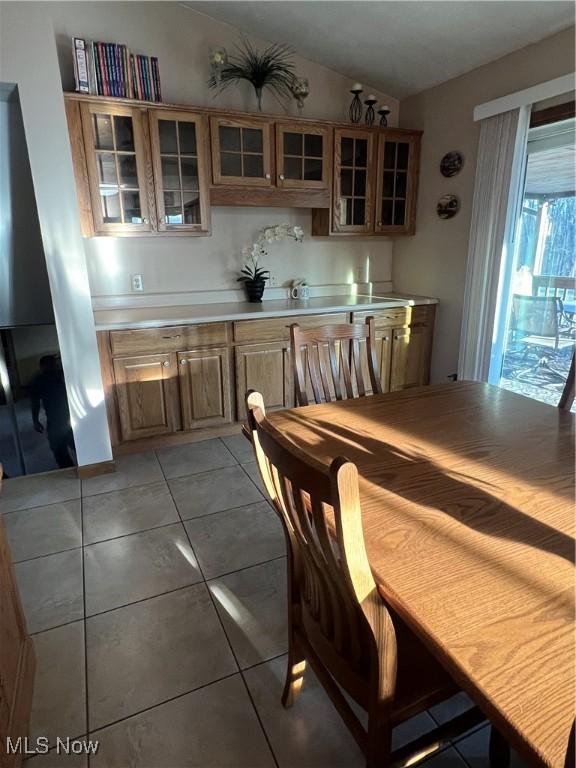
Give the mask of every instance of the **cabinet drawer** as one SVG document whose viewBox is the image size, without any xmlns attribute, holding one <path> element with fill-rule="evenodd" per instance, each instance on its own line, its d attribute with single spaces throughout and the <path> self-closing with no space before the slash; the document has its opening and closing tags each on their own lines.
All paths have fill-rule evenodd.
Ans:
<svg viewBox="0 0 576 768">
<path fill-rule="evenodd" d="M 294 316 L 254 320 L 238 321 L 234 323 L 234 342 L 251 342 L 289 339 L 289 330 L 290 324 L 297 323 L 303 328 L 317 327 L 322 325 L 344 323 L 348 322 L 348 314 L 343 312 L 329 314 Z"/>
<path fill-rule="evenodd" d="M 110 332 L 111 349 L 114 356 L 121 355 L 128 355 L 143 352 L 152 352 L 164 353 L 183 350 L 188 348 L 215 345 L 226 344 L 228 340 L 227 323 L 212 323 L 184 326 L 172 326 L 148 329 L 119 331 Z"/>
<path fill-rule="evenodd" d="M 402 307 L 393 308 L 382 310 L 355 312 L 353 315 L 353 322 L 365 322 L 366 317 L 373 316 L 375 320 L 375 324 L 376 328 L 387 327 L 393 327 L 417 324 L 425 324 L 431 321 L 435 309 L 434 305 L 420 305 L 422 306 Z"/>
</svg>

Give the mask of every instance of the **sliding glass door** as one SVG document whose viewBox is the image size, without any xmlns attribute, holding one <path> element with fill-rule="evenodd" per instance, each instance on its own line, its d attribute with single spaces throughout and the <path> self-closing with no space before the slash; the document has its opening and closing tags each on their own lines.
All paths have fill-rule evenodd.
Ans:
<svg viewBox="0 0 576 768">
<path fill-rule="evenodd" d="M 572 358 L 576 336 L 576 270 L 575 247 L 576 217 L 574 119 L 530 129 L 527 150 L 524 192 L 519 209 L 514 241 L 505 248 L 500 280 L 499 304 L 494 332 L 489 382 L 518 393 L 554 405 L 558 403 Z"/>
</svg>

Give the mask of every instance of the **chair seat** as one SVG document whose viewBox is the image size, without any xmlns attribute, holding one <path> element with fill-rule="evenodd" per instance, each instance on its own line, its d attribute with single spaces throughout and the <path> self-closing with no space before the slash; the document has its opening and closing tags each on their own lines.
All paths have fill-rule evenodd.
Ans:
<svg viewBox="0 0 576 768">
<path fill-rule="evenodd" d="M 554 349 L 563 350 L 573 345 L 574 341 L 570 339 L 559 338 L 557 345 L 555 338 L 542 336 L 533 335 L 522 338 L 521 341 L 524 344 Z"/>
</svg>

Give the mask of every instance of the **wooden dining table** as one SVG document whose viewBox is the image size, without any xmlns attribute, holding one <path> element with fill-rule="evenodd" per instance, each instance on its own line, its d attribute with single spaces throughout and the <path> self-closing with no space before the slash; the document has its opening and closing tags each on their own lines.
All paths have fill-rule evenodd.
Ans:
<svg viewBox="0 0 576 768">
<path fill-rule="evenodd" d="M 272 413 L 269 420 L 302 449 L 324 462 L 343 455 L 358 465 L 366 551 L 381 594 L 530 765 L 562 768 L 574 719 L 575 683 L 574 593 L 574 417 L 569 413 L 487 384 L 458 382 Z"/>
</svg>

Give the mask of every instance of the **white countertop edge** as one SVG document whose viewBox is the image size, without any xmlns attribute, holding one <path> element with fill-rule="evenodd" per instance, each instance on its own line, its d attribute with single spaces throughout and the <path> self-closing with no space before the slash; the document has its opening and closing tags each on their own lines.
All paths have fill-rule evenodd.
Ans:
<svg viewBox="0 0 576 768">
<path fill-rule="evenodd" d="M 155 328 L 176 325 L 188 325 L 204 323 L 262 319 L 334 312 L 361 311 L 433 304 L 439 303 L 437 298 L 399 295 L 393 298 L 389 297 L 375 298 L 358 296 L 342 301 L 342 297 L 317 297 L 307 301 L 285 300 L 272 300 L 253 305 L 247 302 L 231 302 L 223 304 L 209 304 L 161 307 L 96 310 L 94 314 L 96 331 L 105 331 Z M 269 307 L 265 305 L 277 305 L 281 302 L 282 306 Z"/>
</svg>

